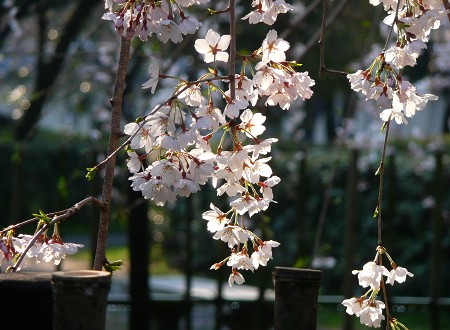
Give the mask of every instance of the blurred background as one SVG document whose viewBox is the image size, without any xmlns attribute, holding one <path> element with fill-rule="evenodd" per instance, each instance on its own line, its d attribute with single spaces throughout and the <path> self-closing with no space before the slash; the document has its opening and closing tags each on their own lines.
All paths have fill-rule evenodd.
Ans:
<svg viewBox="0 0 450 330">
<path fill-rule="evenodd" d="M 245 274 L 246 285 L 229 289 L 226 283 L 229 270 L 209 271 L 210 266 L 227 255 L 226 247 L 211 239 L 201 215 L 213 201 L 218 206 L 227 204 L 208 186 L 195 196 L 161 208 L 149 203 L 130 191 L 124 153 L 118 157 L 108 252 L 109 260 L 125 259 L 125 266 L 115 274 L 108 313 L 108 329 L 137 329 L 144 318 L 151 329 L 270 329 L 272 322 L 273 287 L 271 273 L 274 266 L 322 269 L 324 275 L 319 301 L 318 329 L 360 329 L 357 318 L 347 318 L 340 303 L 343 298 L 363 294 L 351 269 L 358 269 L 375 255 L 377 226 L 373 216 L 377 198 L 379 178 L 374 174 L 379 165 L 383 137 L 380 133 L 379 109 L 361 99 L 351 90 L 345 75 L 326 73 L 319 77 L 319 35 L 323 1 L 291 0 L 296 12 L 284 15 L 274 27 L 291 45 L 287 58 L 303 64 L 299 70 L 307 71 L 316 82 L 311 100 L 297 103 L 288 111 L 264 107 L 263 101 L 256 106 L 267 118 L 266 137 L 277 137 L 280 141 L 273 147 L 271 166 L 282 181 L 274 190 L 276 203 L 254 220 L 264 238 L 281 242 L 268 266 L 252 274 Z M 87 196 L 98 196 L 101 192 L 101 175 L 88 182 L 85 178 L 86 170 L 105 158 L 111 97 L 120 41 L 110 21 L 103 21 L 104 2 L 99 0 L 3 0 L 0 9 L 0 226 L 21 222 L 40 210 L 47 212 L 65 209 Z M 450 329 L 450 276 L 450 140 L 449 136 L 450 120 L 450 32 L 448 25 L 436 33 L 415 67 L 404 72 L 421 93 L 435 93 L 439 98 L 413 117 L 405 127 L 393 124 L 387 153 L 383 208 L 383 242 L 393 259 L 415 275 L 404 284 L 390 288 L 392 314 L 413 329 Z M 335 0 L 329 5 L 329 26 L 324 38 L 326 68 L 351 72 L 367 67 L 384 46 L 387 27 L 379 25 L 385 12 L 363 1 Z M 146 43 L 134 40 L 125 93 L 123 124 L 133 121 L 170 95 L 173 81 L 160 81 L 155 96 L 140 87 L 147 79 L 151 57 L 161 63 L 161 72 L 194 80 L 206 68 L 192 46 L 197 36 L 187 36 L 180 45 L 162 44 L 150 38 Z M 99 211 L 89 206 L 60 227 L 64 241 L 86 244 L 84 251 L 66 260 L 61 268 L 91 267 Z M 238 52 L 247 54 L 258 48 L 271 27 L 238 22 Z M 228 30 L 226 15 L 209 18 L 205 10 L 197 9 L 195 16 L 204 22 L 202 33 L 212 28 L 225 34 Z M 250 2 L 241 1 L 238 8 L 241 15 L 249 11 Z M 217 2 L 217 10 L 227 5 Z"/>
</svg>

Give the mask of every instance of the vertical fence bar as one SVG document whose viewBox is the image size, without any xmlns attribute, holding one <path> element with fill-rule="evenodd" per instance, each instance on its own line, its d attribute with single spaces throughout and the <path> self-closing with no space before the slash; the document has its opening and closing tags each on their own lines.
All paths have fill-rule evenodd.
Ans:
<svg viewBox="0 0 450 330">
<path fill-rule="evenodd" d="M 151 320 L 149 292 L 149 274 L 148 267 L 150 259 L 149 224 L 147 213 L 148 211 L 148 205 L 147 201 L 143 199 L 140 192 L 135 192 L 130 189 L 128 199 L 130 206 L 129 218 L 127 223 L 128 227 L 128 241 L 130 262 L 129 281 L 129 290 L 131 302 L 131 308 L 129 322 L 129 330 L 143 330 L 148 329 Z"/>
<path fill-rule="evenodd" d="M 322 279 L 322 272 L 318 270 L 290 268 L 288 267 L 276 267 L 272 273 L 275 289 L 274 330 L 316 330 L 317 322 L 318 293 Z"/>
<path fill-rule="evenodd" d="M 431 302 L 430 306 L 431 324 L 430 330 L 436 330 L 440 329 L 439 324 L 439 308 L 438 301 L 440 296 L 441 286 L 442 248 L 443 216 L 443 198 L 444 186 L 442 153 L 438 152 L 435 157 L 436 162 L 434 180 L 434 205 L 432 219 L 432 227 L 433 237 L 431 245 L 431 272 L 430 280 Z"/>
<path fill-rule="evenodd" d="M 306 245 L 307 239 L 305 239 L 305 234 L 306 230 L 305 219 L 307 219 L 307 209 L 309 201 L 310 193 L 310 182 L 308 176 L 308 168 L 307 153 L 306 149 L 301 151 L 305 154 L 303 154 L 303 158 L 300 160 L 298 176 L 298 186 L 297 195 L 298 200 L 302 201 L 301 203 L 297 203 L 296 209 L 297 229 L 296 233 L 297 245 L 297 251 L 296 256 L 299 258 L 305 257 L 308 254 Z"/>
<path fill-rule="evenodd" d="M 357 188 L 358 176 L 358 170 L 357 166 L 358 156 L 358 151 L 352 149 L 350 152 L 349 162 L 347 171 L 345 217 L 344 244 L 344 258 L 345 262 L 344 267 L 344 273 L 343 292 L 345 297 L 352 297 L 354 287 L 352 283 L 353 277 L 351 273 L 353 269 L 354 260 L 355 244 L 354 240 L 355 234 L 355 225 L 357 212 L 358 198 Z M 343 330 L 353 330 L 353 317 L 345 313 L 343 325 Z"/>
<path fill-rule="evenodd" d="M 185 247 L 186 251 L 185 262 L 185 283 L 186 287 L 185 296 L 185 308 L 186 326 L 186 330 L 192 330 L 192 319 L 191 315 L 192 309 L 192 299 L 191 295 L 192 279 L 192 260 L 193 256 L 192 245 L 193 236 L 192 229 L 193 207 L 193 198 L 191 195 L 191 198 L 186 200 L 185 227 L 186 225 L 185 234 Z"/>
</svg>

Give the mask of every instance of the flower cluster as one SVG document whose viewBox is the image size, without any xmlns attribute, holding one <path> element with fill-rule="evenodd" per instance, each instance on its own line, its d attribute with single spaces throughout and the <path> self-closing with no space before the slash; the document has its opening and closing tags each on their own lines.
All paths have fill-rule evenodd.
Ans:
<svg viewBox="0 0 450 330">
<path fill-rule="evenodd" d="M 289 11 L 294 9 L 294 7 L 288 4 L 283 0 L 253 0 L 252 5 L 255 9 L 241 19 L 248 19 L 250 24 L 254 24 L 262 22 L 269 25 L 273 25 L 277 18 L 278 14 L 286 13 Z"/>
<path fill-rule="evenodd" d="M 402 283 L 406 281 L 407 276 L 414 276 L 407 269 L 396 265 L 390 256 L 383 247 L 378 247 L 376 256 L 374 260 L 369 262 L 364 265 L 362 270 L 355 270 L 351 273 L 358 276 L 359 285 L 364 288 L 368 288 L 368 291 L 359 298 L 355 297 L 343 300 L 342 305 L 346 307 L 346 312 L 350 315 L 355 315 L 360 318 L 360 323 L 370 327 L 381 327 L 381 321 L 386 319 L 383 313 L 385 305 L 382 301 L 376 300 L 378 294 L 382 285 L 387 284 L 394 285 L 395 282 Z M 392 268 L 390 272 L 386 267 L 381 264 L 382 259 L 382 255 L 386 255 Z"/>
<path fill-rule="evenodd" d="M 267 96 L 266 105 L 279 105 L 284 109 L 288 109 L 291 102 L 298 98 L 305 99 L 311 97 L 312 92 L 310 88 L 315 82 L 305 73 L 296 72 L 292 67 L 290 62 L 286 62 L 285 51 L 290 47 L 287 42 L 277 37 L 277 32 L 271 29 L 261 47 L 251 57 L 262 60 L 255 65 L 253 78 L 247 77 L 243 71 L 235 76 L 235 98 L 231 99 L 231 90 L 222 91 L 215 81 L 227 81 L 227 77 L 220 77 L 211 72 L 191 83 L 181 80 L 172 98 L 164 104 L 158 106 L 145 117 L 136 122 L 125 125 L 124 133 L 130 136 L 128 168 L 133 175 L 130 178 L 134 190 L 141 191 L 145 198 L 153 200 L 159 205 L 164 205 L 166 201 L 174 201 L 177 196 L 187 196 L 196 192 L 211 178 L 220 195 L 225 193 L 230 197 L 237 197 L 230 205 L 240 216 L 248 212 L 250 216 L 268 207 L 269 203 L 273 201 L 272 187 L 279 183 L 280 179 L 272 175 L 272 171 L 268 163 L 270 157 L 258 158 L 270 152 L 271 146 L 277 139 L 261 139 L 260 136 L 265 130 L 264 124 L 266 117 L 259 113 L 255 113 L 247 107 L 255 104 L 259 97 Z M 229 35 L 221 36 L 213 30 L 208 30 L 205 39 L 198 39 L 195 43 L 196 50 L 205 56 L 205 63 L 214 63 L 228 60 L 228 56 L 225 52 L 229 44 Z M 144 88 L 155 88 L 159 77 L 159 69 L 150 69 L 152 82 L 144 83 Z M 213 91 L 220 91 L 224 99 L 222 111 L 212 96 Z M 211 142 L 220 131 L 222 136 L 217 147 L 213 148 Z M 202 92 L 202 86 L 206 89 L 208 97 Z M 224 150 L 227 145 L 232 147 L 228 150 Z M 246 58 L 245 65 L 250 62 Z"/>
<path fill-rule="evenodd" d="M 245 281 L 243 276 L 238 270 L 248 270 L 253 271 L 261 265 L 266 266 L 268 261 L 272 258 L 272 248 L 277 247 L 281 244 L 273 240 L 263 241 L 252 232 L 239 225 L 239 219 L 235 212 L 224 213 L 211 202 L 211 210 L 203 213 L 203 219 L 208 221 L 207 229 L 214 234 L 213 238 L 225 242 L 232 251 L 231 255 L 220 262 L 213 264 L 210 268 L 216 270 L 226 263 L 232 270 L 228 282 L 231 287 L 234 283 L 241 284 Z M 250 256 L 248 247 L 250 241 L 254 252 Z M 228 217 L 229 213 L 232 216 Z"/>
<path fill-rule="evenodd" d="M 149 80 L 143 84 L 143 88 L 150 88 L 153 94 L 160 79 L 177 79 L 178 83 L 171 98 L 163 104 L 158 105 L 143 118 L 125 125 L 124 133 L 129 136 L 128 157 L 128 168 L 132 175 L 129 179 L 134 190 L 141 191 L 143 196 L 161 206 L 168 202 L 174 202 L 178 196 L 186 197 L 196 192 L 211 179 L 218 195 L 227 195 L 230 199 L 230 210 L 224 213 L 213 205 L 203 216 L 208 221 L 208 230 L 213 233 L 213 238 L 227 243 L 231 253 L 227 259 L 211 268 L 216 269 L 226 263 L 232 269 L 229 283 L 243 283 L 242 269 L 253 270 L 267 263 L 272 257 L 272 248 L 280 244 L 273 241 L 264 241 L 249 230 L 248 218 L 267 209 L 270 203 L 274 202 L 272 188 L 280 182 L 280 178 L 274 175 L 269 163 L 271 146 L 277 139 L 260 137 L 265 131 L 266 117 L 252 108 L 260 98 L 264 98 L 267 106 L 279 106 L 284 110 L 289 109 L 292 102 L 298 99 L 304 100 L 313 96 L 310 87 L 315 84 L 306 72 L 298 72 L 294 69 L 298 64 L 286 60 L 286 52 L 290 47 L 288 42 L 278 37 L 276 30 L 269 31 L 260 48 L 249 55 L 237 55 L 242 61 L 241 71 L 233 76 L 220 76 L 217 64 L 231 60 L 227 50 L 230 44 L 231 35 L 221 35 L 210 28 L 203 39 L 195 40 L 194 48 L 210 66 L 208 73 L 191 82 L 161 74 L 157 63 L 152 63 Z M 275 19 L 277 15 L 288 11 L 291 6 L 279 1 L 253 1 L 263 15 Z M 254 252 L 250 256 L 248 244 L 252 246 Z"/>
<path fill-rule="evenodd" d="M 437 100 L 437 96 L 430 94 L 421 95 L 416 92 L 416 88 L 408 81 L 402 77 L 401 70 L 406 66 L 414 66 L 420 53 L 426 46 L 431 30 L 439 27 L 442 20 L 447 19 L 446 11 L 442 2 L 433 0 L 415 1 L 404 0 L 400 2 L 393 0 L 370 0 L 370 4 L 377 5 L 382 3 L 388 14 L 384 21 L 387 25 L 392 26 L 397 35 L 396 44 L 379 54 L 367 70 L 359 70 L 355 73 L 347 75 L 352 89 L 363 94 L 367 100 L 375 100 L 381 109 L 380 118 L 385 122 L 393 119 L 399 124 L 407 124 L 407 118 L 412 117 L 416 111 L 422 110 L 429 100 Z"/>
<path fill-rule="evenodd" d="M 27 266 L 27 260 L 33 259 L 36 263 L 45 262 L 53 262 L 54 265 L 59 265 L 62 259 L 69 255 L 75 254 L 83 246 L 82 244 L 68 243 L 63 242 L 57 231 L 53 234 L 51 239 L 48 239 L 46 235 L 43 235 L 37 239 L 31 247 L 26 251 L 27 246 L 28 246 L 33 238 L 33 235 L 25 235 L 21 234 L 15 237 L 11 230 L 5 237 L 1 236 L 0 239 L 0 258 L 1 256 L 0 272 L 6 272 L 8 268 L 13 267 L 16 260 L 21 254 L 25 253 L 25 258 L 20 267 L 23 268 Z"/>
<path fill-rule="evenodd" d="M 137 36 L 144 41 L 154 33 L 159 40 L 165 43 L 170 40 L 174 43 L 180 43 L 183 39 L 183 35 L 194 34 L 198 28 L 202 25 L 196 18 L 185 14 L 181 8 L 208 2 L 210 0 L 179 0 L 175 1 L 171 0 L 154 1 L 146 0 L 131 1 L 123 0 L 105 0 L 105 9 L 110 10 L 102 16 L 104 20 L 112 20 L 115 24 L 115 30 L 124 37 L 130 38 Z"/>
</svg>

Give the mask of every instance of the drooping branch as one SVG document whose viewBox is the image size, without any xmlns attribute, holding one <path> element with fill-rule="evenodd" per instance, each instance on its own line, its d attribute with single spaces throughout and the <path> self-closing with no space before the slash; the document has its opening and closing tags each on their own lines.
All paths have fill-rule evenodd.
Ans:
<svg viewBox="0 0 450 330">
<path fill-rule="evenodd" d="M 235 77 L 236 67 L 235 69 L 236 63 L 236 36 L 235 25 L 236 21 L 235 14 L 235 0 L 230 0 L 229 9 L 230 31 L 231 40 L 230 41 L 230 61 L 229 65 L 230 85 L 230 97 L 233 101 L 236 97 L 235 92 Z"/>
<path fill-rule="evenodd" d="M 390 118 L 386 123 L 385 132 L 385 136 L 382 153 L 380 163 L 377 172 L 380 178 L 379 183 L 379 190 L 377 203 L 376 210 L 378 225 L 378 246 L 382 246 L 382 202 L 383 184 L 385 159 L 387 147 L 388 138 L 389 134 L 390 122 Z"/>
<path fill-rule="evenodd" d="M 118 140 L 121 135 L 121 130 L 120 126 L 122 106 L 124 88 L 127 69 L 130 58 L 131 40 L 122 36 L 116 79 L 114 85 L 113 96 L 110 102 L 112 107 L 110 126 L 110 134 L 107 155 L 115 154 L 106 162 L 102 193 L 102 206 L 100 212 L 100 217 L 99 228 L 96 251 L 93 270 L 101 270 L 106 257 L 106 244 L 108 233 L 112 192 L 116 159 L 115 152 L 118 144 Z"/>
<path fill-rule="evenodd" d="M 93 203 L 99 206 L 103 206 L 102 205 L 101 201 L 96 198 L 91 196 L 75 204 L 70 208 L 66 210 L 62 213 L 54 216 L 50 222 L 44 225 L 34 234 L 32 238 L 28 243 L 25 249 L 21 253 L 19 257 L 12 268 L 15 273 L 19 268 L 28 251 L 34 244 L 39 237 L 53 225 L 57 223 L 61 222 L 71 217 L 75 214 L 79 212 L 83 207 L 89 204 Z M 48 217 L 52 214 L 47 214 Z M 31 219 L 31 220 L 35 221 L 35 219 Z M 59 211 L 55 213 L 60 213 Z"/>
<path fill-rule="evenodd" d="M 21 227 L 35 222 L 39 220 L 37 217 L 35 217 L 30 219 L 29 219 L 13 225 L 11 225 L 7 227 L 0 231 L 0 235 L 3 233 L 7 232 L 10 230 L 15 230 Z M 46 216 L 51 218 L 55 216 L 57 216 L 63 214 L 69 210 L 70 209 L 64 209 L 66 210 L 62 210 L 50 213 L 47 213 Z"/>
</svg>

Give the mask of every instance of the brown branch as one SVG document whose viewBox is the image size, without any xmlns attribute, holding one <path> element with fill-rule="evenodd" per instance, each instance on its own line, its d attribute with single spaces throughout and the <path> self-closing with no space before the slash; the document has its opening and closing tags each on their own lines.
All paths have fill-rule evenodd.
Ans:
<svg viewBox="0 0 450 330">
<path fill-rule="evenodd" d="M 88 197 L 81 201 L 76 203 L 71 208 L 67 209 L 64 213 L 54 216 L 52 220 L 48 223 L 47 223 L 34 234 L 32 238 L 28 243 L 25 249 L 21 253 L 19 257 L 12 268 L 12 271 L 15 272 L 17 271 L 30 248 L 31 248 L 39 237 L 54 224 L 61 222 L 71 217 L 78 212 L 85 206 L 91 203 L 94 203 L 101 207 L 102 205 L 101 201 L 94 197 Z"/>
<path fill-rule="evenodd" d="M 29 219 L 13 225 L 11 225 L 7 227 L 0 231 L 0 236 L 5 232 L 9 231 L 10 230 L 15 230 L 21 227 L 31 223 L 35 222 L 39 220 L 39 219 L 35 217 L 30 219 Z M 48 213 L 45 215 L 51 218 L 62 214 L 68 211 L 68 209 L 63 210 L 50 213 Z"/>
<path fill-rule="evenodd" d="M 236 21 L 235 12 L 235 0 L 230 0 L 229 7 L 230 30 L 231 41 L 230 42 L 230 60 L 229 65 L 230 87 L 230 96 L 231 100 L 234 100 L 236 96 L 235 93 L 235 88 L 236 54 L 236 36 L 235 25 Z"/>
<path fill-rule="evenodd" d="M 321 28 L 319 34 L 319 41 L 318 41 L 320 49 L 320 54 L 319 59 L 320 57 L 319 77 L 325 72 L 333 73 L 343 75 L 347 75 L 348 73 L 339 70 L 335 70 L 326 68 L 325 63 L 325 45 L 324 38 L 326 31 L 327 27 L 331 25 L 334 21 L 338 15 L 344 8 L 348 0 L 343 0 L 336 8 L 330 16 L 330 20 L 327 22 L 328 0 L 323 0 L 323 4 L 322 19 Z M 316 33 L 314 36 L 317 36 L 317 31 Z"/>
<path fill-rule="evenodd" d="M 130 58 L 131 40 L 122 36 L 117 73 L 113 92 L 113 96 L 110 102 L 112 107 L 109 142 L 107 155 L 114 154 L 107 163 L 105 169 L 105 175 L 103 183 L 102 196 L 102 206 L 100 212 L 100 219 L 98 236 L 93 270 L 102 270 L 103 264 L 106 258 L 106 245 L 108 233 L 110 213 L 111 203 L 111 199 L 116 161 L 116 157 L 115 153 L 117 148 L 119 136 L 121 135 L 121 130 L 120 126 L 123 95 L 128 64 Z"/>
<path fill-rule="evenodd" d="M 386 123 L 386 129 L 385 136 L 382 153 L 379 168 L 378 170 L 380 178 L 379 183 L 379 190 L 377 204 L 376 209 L 378 213 L 378 246 L 382 246 L 382 196 L 383 188 L 384 168 L 385 160 L 389 131 L 391 118 L 389 118 L 389 119 Z"/>
<path fill-rule="evenodd" d="M 319 40 L 318 42 L 320 50 L 319 63 L 320 63 L 319 68 L 319 76 L 322 76 L 323 72 L 325 68 L 325 63 L 324 56 L 325 52 L 324 48 L 324 36 L 326 28 L 326 16 L 328 9 L 328 0 L 323 0 L 322 19 L 320 34 Z"/>
<path fill-rule="evenodd" d="M 383 298 L 385 306 L 386 320 L 386 330 L 389 330 L 390 328 L 390 324 L 391 316 L 389 306 L 389 302 L 388 295 L 386 287 L 386 283 L 383 276 L 382 276 L 381 280 L 380 285 L 382 289 L 383 294 Z M 378 258 L 379 260 L 379 265 L 381 266 L 383 265 L 382 260 L 382 254 L 380 253 Z"/>
<path fill-rule="evenodd" d="M 449 13 L 447 15 L 450 22 L 450 5 L 449 0 L 442 0 L 444 6 L 448 11 L 449 9 Z"/>
</svg>

